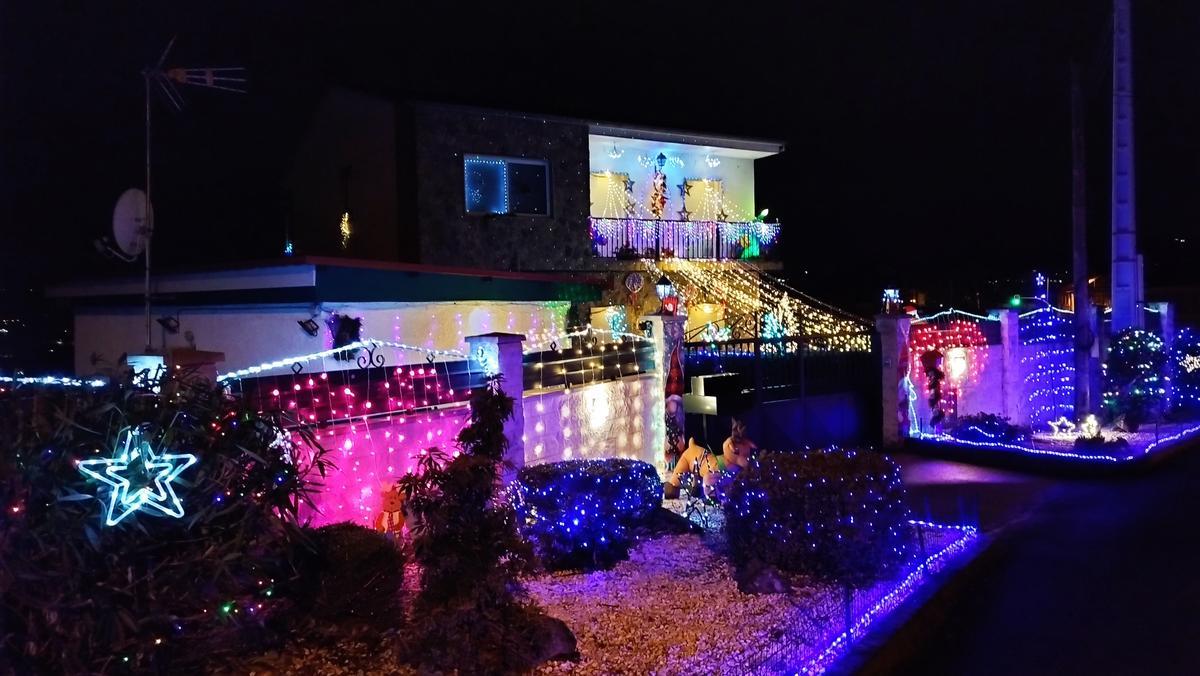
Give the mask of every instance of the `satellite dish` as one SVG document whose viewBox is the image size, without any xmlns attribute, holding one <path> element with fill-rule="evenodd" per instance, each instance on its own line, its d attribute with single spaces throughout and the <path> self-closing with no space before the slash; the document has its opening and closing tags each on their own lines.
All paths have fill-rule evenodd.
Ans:
<svg viewBox="0 0 1200 676">
<path fill-rule="evenodd" d="M 125 254 L 131 257 L 136 257 L 144 251 L 153 229 L 153 208 L 148 203 L 145 193 L 141 189 L 131 188 L 122 193 L 115 205 L 113 215 L 113 239 L 118 248 Z M 147 219 L 147 206 L 150 212 Z"/>
</svg>

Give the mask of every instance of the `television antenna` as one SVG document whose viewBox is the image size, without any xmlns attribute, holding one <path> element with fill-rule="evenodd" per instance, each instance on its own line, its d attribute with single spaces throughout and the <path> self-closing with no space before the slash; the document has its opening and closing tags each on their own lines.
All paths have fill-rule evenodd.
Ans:
<svg viewBox="0 0 1200 676">
<path fill-rule="evenodd" d="M 144 118 L 145 126 L 145 191 L 126 191 L 118 201 L 114 214 L 114 238 L 126 260 L 133 260 L 140 254 L 144 254 L 144 291 L 146 350 L 152 350 L 151 291 L 150 283 L 151 265 L 151 242 L 155 224 L 151 202 L 151 169 L 152 91 L 157 91 L 175 112 L 181 112 L 186 102 L 177 85 L 185 85 L 245 94 L 248 82 L 246 68 L 240 67 L 163 68 L 176 39 L 172 37 L 155 64 L 143 69 L 145 100 Z M 129 196 L 135 192 L 141 193 L 143 204 L 141 211 L 130 211 L 127 199 L 136 199 L 137 195 Z M 121 237 L 129 233 L 132 226 L 137 232 L 136 243 L 122 241 Z M 118 216 L 124 219 L 118 232 Z M 122 212 L 122 200 L 127 202 Z"/>
</svg>

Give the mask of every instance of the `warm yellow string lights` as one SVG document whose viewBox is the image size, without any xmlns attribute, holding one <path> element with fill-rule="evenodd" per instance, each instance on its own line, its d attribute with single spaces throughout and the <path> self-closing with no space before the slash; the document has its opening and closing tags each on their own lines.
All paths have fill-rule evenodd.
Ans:
<svg viewBox="0 0 1200 676">
<path fill-rule="evenodd" d="M 685 302 L 719 301 L 733 313 L 758 318 L 759 322 L 768 321 L 779 326 L 785 335 L 804 335 L 812 349 L 838 351 L 870 351 L 871 335 L 869 324 L 794 290 L 749 264 L 741 262 L 700 262 L 682 259 L 672 259 L 662 261 L 644 260 L 651 276 L 667 275 Z M 688 298 L 689 293 L 700 297 Z"/>
</svg>

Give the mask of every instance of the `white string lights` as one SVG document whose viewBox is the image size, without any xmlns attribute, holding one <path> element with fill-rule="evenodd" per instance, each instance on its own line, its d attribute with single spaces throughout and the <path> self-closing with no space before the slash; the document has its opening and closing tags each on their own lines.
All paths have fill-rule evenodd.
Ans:
<svg viewBox="0 0 1200 676">
<path fill-rule="evenodd" d="M 652 276 L 667 275 L 685 302 L 721 302 L 727 307 L 727 319 L 731 314 L 744 316 L 750 324 L 764 323 L 769 313 L 786 335 L 808 337 L 811 349 L 838 351 L 869 351 L 871 347 L 871 331 L 868 323 L 794 290 L 750 264 L 738 262 L 704 263 L 680 259 L 657 261 L 647 259 L 643 261 Z"/>
</svg>

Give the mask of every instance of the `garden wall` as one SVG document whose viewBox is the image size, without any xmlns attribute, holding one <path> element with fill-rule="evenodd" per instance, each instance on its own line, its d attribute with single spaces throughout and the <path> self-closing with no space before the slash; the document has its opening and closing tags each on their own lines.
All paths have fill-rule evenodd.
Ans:
<svg viewBox="0 0 1200 676">
<path fill-rule="evenodd" d="M 455 437 L 467 421 L 468 409 L 463 405 L 454 408 L 373 419 L 363 422 L 341 424 L 321 429 L 318 433 L 319 443 L 328 450 L 334 466 L 321 481 L 323 486 L 314 493 L 315 511 L 307 507 L 302 514 L 317 526 L 343 521 L 350 521 L 366 527 L 373 527 L 375 516 L 379 513 L 381 489 L 390 484 L 414 467 L 415 459 L 422 450 L 435 446 L 449 453 L 456 449 Z"/>
<path fill-rule="evenodd" d="M 662 426 L 661 397 L 657 396 L 658 378 L 656 374 L 644 374 L 581 387 L 562 389 L 527 391 L 524 396 L 524 430 L 525 464 L 535 464 L 573 459 L 590 459 L 614 457 L 637 459 L 655 464 L 654 441 L 656 429 Z"/>
<path fill-rule="evenodd" d="M 363 318 L 361 336 L 441 350 L 466 350 L 465 336 L 498 331 L 522 334 L 534 342 L 538 336 L 564 332 L 568 301 L 532 302 L 473 301 L 453 302 L 323 304 L 323 310 Z M 223 352 L 226 360 L 217 369 L 223 371 L 330 349 L 329 332 L 323 325 L 317 336 L 308 336 L 296 323 L 311 316 L 309 305 L 212 306 L 202 307 L 170 306 L 165 304 L 154 306 L 156 315 L 177 317 L 180 324 L 177 334 L 164 333 L 165 348 L 187 347 L 189 332 L 199 349 Z M 93 354 L 112 364 L 131 345 L 142 345 L 145 339 L 140 307 L 81 309 L 75 318 L 76 374 L 95 374 L 98 365 L 92 363 Z M 355 367 L 355 363 L 326 359 L 321 370 L 327 371 Z M 322 314 L 314 320 L 322 324 L 329 314 Z M 258 374 L 265 375 L 288 372 L 281 369 Z"/>
</svg>

